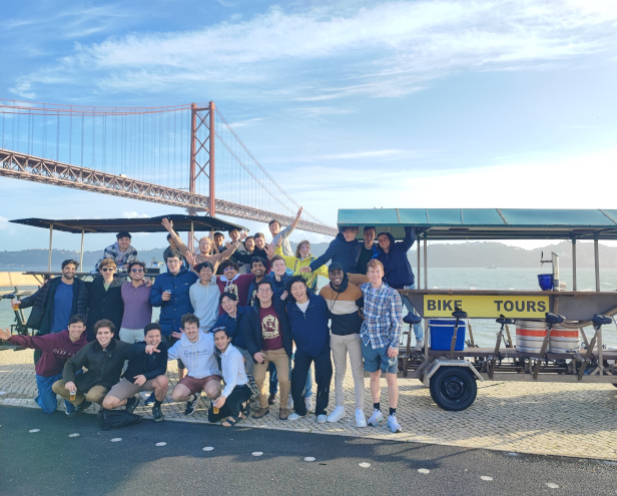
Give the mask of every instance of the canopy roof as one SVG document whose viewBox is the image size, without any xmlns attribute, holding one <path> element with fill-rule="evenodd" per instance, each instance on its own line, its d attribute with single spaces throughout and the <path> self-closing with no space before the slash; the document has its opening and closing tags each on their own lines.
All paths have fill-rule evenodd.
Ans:
<svg viewBox="0 0 617 496">
<path fill-rule="evenodd" d="M 194 231 L 229 231 L 233 229 L 246 229 L 242 226 L 238 225 L 215 218 L 204 216 L 194 216 L 179 214 L 146 218 L 125 218 L 103 219 L 72 219 L 66 220 L 31 218 L 14 220 L 10 222 L 49 229 L 52 224 L 54 230 L 73 233 L 79 233 L 83 231 L 87 233 L 117 233 L 121 231 L 127 231 L 131 233 L 142 232 L 164 232 L 165 228 L 161 224 L 162 219 L 166 218 L 173 222 L 174 231 L 190 231 L 193 225 Z"/>
<path fill-rule="evenodd" d="M 508 239 L 592 239 L 617 240 L 617 210 L 537 209 L 340 209 L 338 215 L 338 224 L 340 228 L 347 226 L 356 226 L 361 227 L 357 238 L 362 239 L 362 229 L 366 226 L 375 226 L 378 232 L 391 232 L 396 239 L 403 239 L 405 226 L 416 226 L 422 233 L 419 237 L 426 237 L 432 240 L 485 240 Z"/>
</svg>

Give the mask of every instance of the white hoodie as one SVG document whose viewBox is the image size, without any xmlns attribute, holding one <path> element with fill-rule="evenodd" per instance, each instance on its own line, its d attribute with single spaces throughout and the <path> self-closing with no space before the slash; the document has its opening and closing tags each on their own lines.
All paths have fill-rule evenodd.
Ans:
<svg viewBox="0 0 617 496">
<path fill-rule="evenodd" d="M 186 334 L 182 334 L 181 339 L 174 344 L 168 351 L 168 360 L 181 359 L 188 371 L 188 376 L 198 379 L 202 379 L 214 375 L 222 375 L 219 369 L 215 354 L 215 348 L 213 335 L 199 331 L 198 335 L 199 337 L 197 342 L 191 343 Z"/>
</svg>

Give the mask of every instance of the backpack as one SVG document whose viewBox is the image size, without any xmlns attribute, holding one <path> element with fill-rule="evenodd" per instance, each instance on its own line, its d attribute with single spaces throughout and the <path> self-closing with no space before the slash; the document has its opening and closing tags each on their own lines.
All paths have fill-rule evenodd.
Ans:
<svg viewBox="0 0 617 496">
<path fill-rule="evenodd" d="M 138 415 L 130 413 L 124 410 L 114 410 L 100 409 L 98 417 L 99 423 L 101 430 L 106 431 L 117 428 L 125 427 L 139 423 L 142 419 L 142 417 Z"/>
</svg>

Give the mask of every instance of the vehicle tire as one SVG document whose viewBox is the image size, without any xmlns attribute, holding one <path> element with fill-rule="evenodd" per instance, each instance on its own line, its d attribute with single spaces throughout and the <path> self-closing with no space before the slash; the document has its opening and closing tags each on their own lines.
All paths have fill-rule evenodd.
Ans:
<svg viewBox="0 0 617 496">
<path fill-rule="evenodd" d="M 464 367 L 441 367 L 430 379 L 430 389 L 431 397 L 439 407 L 447 411 L 461 411 L 466 409 L 472 405 L 476 398 L 477 394 L 477 386 L 475 377 L 469 369 Z"/>
</svg>

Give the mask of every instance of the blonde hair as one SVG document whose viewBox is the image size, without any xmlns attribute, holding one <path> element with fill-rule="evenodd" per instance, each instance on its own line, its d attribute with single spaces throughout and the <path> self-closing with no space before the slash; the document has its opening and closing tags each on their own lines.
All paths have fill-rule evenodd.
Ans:
<svg viewBox="0 0 617 496">
<path fill-rule="evenodd" d="M 309 248 L 309 252 L 310 252 L 311 246 L 310 241 L 306 240 L 303 240 L 297 245 L 295 254 L 296 258 L 301 258 L 300 249 L 303 245 L 307 244 Z"/>
<path fill-rule="evenodd" d="M 376 269 L 374 268 L 379 268 L 383 271 L 381 272 L 385 272 L 384 266 L 382 262 L 377 259 L 371 259 L 367 264 L 367 270 L 370 268 Z"/>
<path fill-rule="evenodd" d="M 115 269 L 118 267 L 113 259 L 106 258 L 108 259 L 103 259 L 99 264 L 98 269 L 99 267 L 99 272 L 102 268 L 106 267 L 111 266 Z"/>
</svg>

